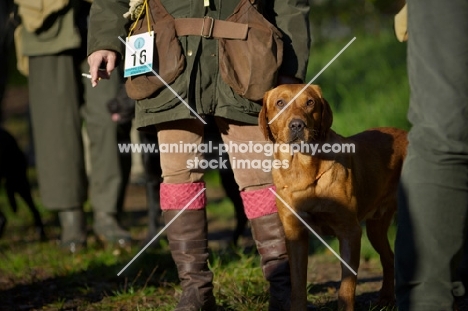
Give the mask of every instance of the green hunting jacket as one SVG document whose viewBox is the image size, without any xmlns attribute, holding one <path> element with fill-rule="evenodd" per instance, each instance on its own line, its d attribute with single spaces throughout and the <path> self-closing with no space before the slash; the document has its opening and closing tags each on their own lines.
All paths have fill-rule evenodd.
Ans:
<svg viewBox="0 0 468 311">
<path fill-rule="evenodd" d="M 222 79 L 219 73 L 218 56 L 218 40 L 199 36 L 184 36 L 179 38 L 186 60 L 186 66 L 183 72 L 170 86 L 200 115 L 212 115 L 257 125 L 257 118 L 261 107 L 261 103 L 252 102 L 236 94 Z M 270 0 L 265 2 L 264 12 L 270 12 L 270 20 L 283 32 L 284 50 L 283 62 L 279 74 L 295 77 L 304 80 L 308 62 L 310 41 L 309 20 L 309 5 L 307 0 Z M 88 37 L 88 54 L 101 49 L 113 50 L 123 55 L 125 48 L 117 36 L 125 37 L 129 24 L 122 16 L 128 9 L 128 0 L 94 0 L 91 10 Z M 167 121 L 196 118 L 188 108 L 167 88 L 163 88 L 150 98 L 137 101 L 135 122 L 139 129 Z M 200 17 L 208 16 L 218 19 L 224 20 L 233 12 L 239 2 L 234 0 L 211 0 L 211 9 L 205 9 L 203 0 L 187 0 L 179 1 L 161 0 L 164 7 L 175 18 Z"/>
</svg>

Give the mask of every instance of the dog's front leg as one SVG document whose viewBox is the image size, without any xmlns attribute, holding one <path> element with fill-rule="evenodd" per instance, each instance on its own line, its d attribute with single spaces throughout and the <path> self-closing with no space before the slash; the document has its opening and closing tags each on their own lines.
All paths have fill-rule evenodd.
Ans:
<svg viewBox="0 0 468 311">
<path fill-rule="evenodd" d="M 302 311 L 307 309 L 307 275 L 308 253 L 308 233 L 305 227 L 296 216 L 289 211 L 286 207 L 278 205 L 280 218 L 283 224 L 285 234 L 291 274 L 291 310 L 298 311 Z"/>
<path fill-rule="evenodd" d="M 355 296 L 355 292 L 357 280 L 357 276 L 356 274 L 359 267 L 361 240 L 362 230 L 357 221 L 356 223 L 340 226 L 340 230 L 335 232 L 339 240 L 341 258 L 350 266 L 348 267 L 342 263 L 341 265 L 342 273 L 341 284 L 338 295 L 338 310 L 352 311 L 354 310 Z M 353 270 L 352 272 L 349 267 Z"/>
</svg>

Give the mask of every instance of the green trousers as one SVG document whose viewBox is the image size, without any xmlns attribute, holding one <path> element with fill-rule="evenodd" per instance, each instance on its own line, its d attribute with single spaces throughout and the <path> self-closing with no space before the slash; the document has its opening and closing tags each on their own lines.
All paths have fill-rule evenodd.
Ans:
<svg viewBox="0 0 468 311">
<path fill-rule="evenodd" d="M 411 95 L 408 117 L 412 125 L 409 135 L 409 145 L 408 154 L 403 166 L 400 191 L 401 197 L 398 213 L 398 228 L 395 248 L 396 282 L 397 308 L 401 311 L 409 310 L 413 311 L 452 310 L 453 306 L 454 296 L 462 294 L 464 290 L 456 273 L 463 245 L 466 238 L 468 201 L 468 0 L 443 1 L 433 0 L 408 0 L 408 67 Z"/>
<path fill-rule="evenodd" d="M 48 56 L 30 56 L 29 97 L 39 185 L 41 199 L 46 208 L 53 210 L 60 210 L 81 207 L 89 195 L 90 202 L 94 210 L 105 212 L 114 213 L 120 209 L 130 166 L 130 157 L 123 159 L 119 156 L 117 143 L 118 139 L 129 140 L 129 126 L 122 128 L 112 121 L 106 107 L 106 103 L 115 96 L 122 80 L 118 72 L 114 72 L 110 80 L 100 81 L 99 86 L 93 89 L 89 80 L 81 76 L 81 72 L 88 73 L 88 67 L 85 60 L 77 61 L 77 57 L 73 53 Z M 88 180 L 85 169 L 85 159 L 82 140 L 82 126 L 85 126 L 90 143 L 90 155 L 91 173 Z"/>
</svg>

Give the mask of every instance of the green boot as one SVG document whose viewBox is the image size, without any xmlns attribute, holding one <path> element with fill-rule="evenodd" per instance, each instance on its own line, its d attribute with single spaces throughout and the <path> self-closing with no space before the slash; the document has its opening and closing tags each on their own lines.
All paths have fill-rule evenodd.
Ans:
<svg viewBox="0 0 468 311">
<path fill-rule="evenodd" d="M 59 211 L 58 215 L 61 229 L 60 247 L 73 253 L 74 253 L 86 247 L 86 225 L 85 221 L 84 212 L 80 209 L 68 209 L 70 210 Z"/>
<path fill-rule="evenodd" d="M 131 246 L 131 237 L 130 233 L 121 227 L 117 221 L 116 214 L 107 212 L 102 212 L 98 211 L 94 213 L 94 217 L 93 230 L 98 240 L 104 247 L 113 246 L 117 246 L 123 249 L 129 250 Z"/>
</svg>

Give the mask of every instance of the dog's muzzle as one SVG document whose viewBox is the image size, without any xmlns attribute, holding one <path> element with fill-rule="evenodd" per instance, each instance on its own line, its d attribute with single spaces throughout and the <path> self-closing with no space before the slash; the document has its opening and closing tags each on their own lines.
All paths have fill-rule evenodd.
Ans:
<svg viewBox="0 0 468 311">
<path fill-rule="evenodd" d="M 290 142 L 293 142 L 299 140 L 304 140 L 305 136 L 304 130 L 306 127 L 306 125 L 304 121 L 300 119 L 293 119 L 289 122 L 288 126 L 289 130 Z"/>
<path fill-rule="evenodd" d="M 299 119 L 294 119 L 292 120 L 291 120 L 288 126 L 292 133 L 299 133 L 303 131 L 306 125 L 305 122 Z"/>
</svg>

